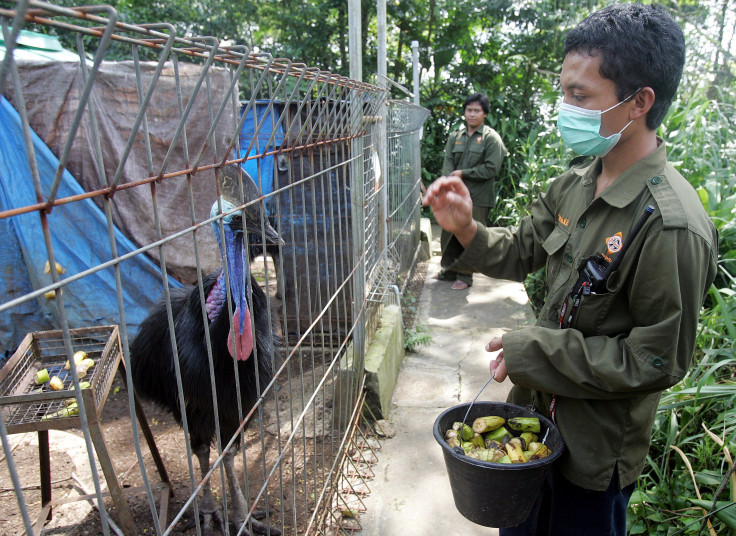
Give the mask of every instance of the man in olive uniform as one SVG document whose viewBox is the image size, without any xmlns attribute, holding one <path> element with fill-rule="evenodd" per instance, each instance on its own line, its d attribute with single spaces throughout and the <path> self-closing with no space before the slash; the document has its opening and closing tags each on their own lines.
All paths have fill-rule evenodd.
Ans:
<svg viewBox="0 0 736 536">
<path fill-rule="evenodd" d="M 489 367 L 499 382 L 508 375 L 514 385 L 507 401 L 525 406 L 531 405 L 557 423 L 567 448 L 552 470 L 528 520 L 516 527 L 501 529 L 501 535 L 625 535 L 627 505 L 645 461 L 661 392 L 679 382 L 687 373 L 694 352 L 699 312 L 717 271 L 717 234 L 692 186 L 668 163 L 665 145 L 655 132 L 675 96 L 686 54 L 682 31 L 660 6 L 634 4 L 612 5 L 588 17 L 567 34 L 560 80 L 563 98 L 557 124 L 564 142 L 580 154 L 595 157 L 575 162 L 531 206 L 531 213 L 515 229 L 487 228 L 472 219 L 472 202 L 465 184 L 453 177 L 439 179 L 428 188 L 423 202 L 432 207 L 437 220 L 467 248 L 452 268 L 478 270 L 490 276 L 522 281 L 527 274 L 545 266 L 549 294 L 535 325 L 496 337 L 485 346 L 488 352 L 500 351 Z"/>
<path fill-rule="evenodd" d="M 459 177 L 466 184 L 473 202 L 473 217 L 478 221 L 485 223 L 495 202 L 495 182 L 507 152 L 505 145 L 496 131 L 485 123 L 490 107 L 488 96 L 476 92 L 465 99 L 464 107 L 464 123 L 450 134 L 446 146 L 442 175 Z M 455 281 L 452 288 L 456 290 L 463 290 L 472 285 L 472 273 L 461 273 L 445 269 L 461 254 L 463 249 L 457 241 L 452 239 L 452 234 L 443 229 L 441 236 L 442 259 L 441 263 L 443 270 L 438 274 L 437 279 L 451 281 Z"/>
</svg>

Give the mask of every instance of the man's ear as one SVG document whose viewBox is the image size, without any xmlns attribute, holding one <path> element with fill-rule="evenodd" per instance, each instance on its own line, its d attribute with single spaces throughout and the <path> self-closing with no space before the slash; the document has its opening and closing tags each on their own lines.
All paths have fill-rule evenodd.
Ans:
<svg viewBox="0 0 736 536">
<path fill-rule="evenodd" d="M 654 90 L 650 87 L 644 87 L 633 97 L 634 106 L 630 113 L 630 119 L 634 120 L 646 115 L 651 108 L 655 100 L 655 95 Z"/>
</svg>

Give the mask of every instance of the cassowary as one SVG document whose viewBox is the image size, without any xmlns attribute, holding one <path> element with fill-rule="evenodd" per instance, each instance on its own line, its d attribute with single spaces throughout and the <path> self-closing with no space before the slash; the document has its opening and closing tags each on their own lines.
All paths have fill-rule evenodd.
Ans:
<svg viewBox="0 0 736 536">
<path fill-rule="evenodd" d="M 257 238 L 269 243 L 281 243 L 277 232 L 265 222 L 265 237 L 262 232 L 259 203 L 245 207 L 245 225 L 242 210 L 232 211 L 240 205 L 239 166 L 231 165 L 221 169 L 223 196 L 212 206 L 211 217 L 230 212 L 222 218 L 225 238 L 222 242 L 219 222 L 213 222 L 212 227 L 228 270 L 206 276 L 203 281 L 207 324 L 204 323 L 199 287 L 171 290 L 171 304 L 191 448 L 198 458 L 203 477 L 209 470 L 210 445 L 216 440 L 214 395 L 211 390 L 210 373 L 205 330 L 209 331 L 216 387 L 217 407 L 222 445 L 228 444 L 240 425 L 234 363 L 236 359 L 242 415 L 246 416 L 256 402 L 259 394 L 272 380 L 275 348 L 278 343 L 275 326 L 269 325 L 268 304 L 265 294 L 249 271 L 244 237 Z M 154 402 L 171 412 L 180 425 L 182 420 L 171 340 L 165 303 L 159 303 L 141 325 L 138 333 L 130 346 L 132 377 L 135 391 L 140 397 Z M 232 449 L 223 458 L 229 486 L 234 522 L 239 528 L 247 516 L 246 504 L 234 473 Z M 205 534 L 213 533 L 213 518 L 223 528 L 222 514 L 212 496 L 208 479 L 199 507 L 204 519 Z M 246 200 L 261 194 L 250 177 L 243 170 L 242 174 Z M 232 330 L 227 304 L 225 278 L 229 278 L 233 309 Z M 253 529 L 262 534 L 270 530 L 263 523 L 253 520 Z M 280 535 L 280 530 L 271 528 L 270 535 Z M 252 294 L 252 310 L 248 305 L 248 294 Z"/>
</svg>

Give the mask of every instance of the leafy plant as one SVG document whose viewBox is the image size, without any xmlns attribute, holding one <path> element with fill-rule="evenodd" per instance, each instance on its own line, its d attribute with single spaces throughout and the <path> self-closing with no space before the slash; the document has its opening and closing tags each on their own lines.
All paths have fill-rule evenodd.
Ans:
<svg viewBox="0 0 736 536">
<path fill-rule="evenodd" d="M 418 346 L 431 344 L 432 340 L 431 334 L 429 332 L 429 328 L 425 322 L 410 328 L 405 329 L 404 334 L 404 349 L 409 352 L 414 352 Z"/>
</svg>

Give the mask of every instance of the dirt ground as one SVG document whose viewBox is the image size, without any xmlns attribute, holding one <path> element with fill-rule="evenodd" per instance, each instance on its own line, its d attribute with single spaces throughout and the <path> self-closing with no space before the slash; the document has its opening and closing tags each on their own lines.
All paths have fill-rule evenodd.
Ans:
<svg viewBox="0 0 736 536">
<path fill-rule="evenodd" d="M 101 416 L 101 426 L 109 453 L 140 534 L 153 534 L 152 515 L 135 451 L 129 414 L 127 391 L 117 377 Z M 144 410 L 173 488 L 174 496 L 169 505 L 168 522 L 174 518 L 190 495 L 189 470 L 184 433 L 170 414 L 152 405 L 144 403 Z M 54 500 L 77 497 L 82 494 L 80 485 L 72 478 L 73 474 L 94 494 L 94 486 L 83 436 L 80 430 L 50 431 L 52 496 Z M 283 478 L 277 479 L 284 491 L 277 494 L 272 492 L 269 500 L 271 515 L 283 513 L 288 534 L 292 519 L 305 519 L 306 514 L 303 501 L 291 501 L 291 494 L 303 494 L 303 477 L 292 483 L 293 476 L 303 474 L 304 464 L 299 461 L 311 459 L 311 454 L 304 449 L 314 449 L 314 440 L 295 443 L 293 454 L 281 462 Z M 33 523 L 40 511 L 41 503 L 37 433 L 32 432 L 10 436 L 16 468 L 24 490 L 24 499 Z M 93 509 L 89 501 L 77 501 L 56 507 L 44 533 L 86 536 L 102 534 L 99 513 Z M 0 518 L 0 534 L 11 536 L 25 534 L 24 525 L 4 459 L 0 466 L 0 511 L 4 513 Z M 248 471 L 252 500 L 263 480 L 263 466 L 260 431 L 256 429 L 245 431 Z M 160 499 L 160 477 L 156 471 L 148 446 L 141 435 L 140 444 L 148 477 L 157 504 Z M 273 432 L 264 431 L 263 437 L 266 467 L 273 467 L 278 457 L 278 429 Z M 196 534 L 196 529 L 183 530 L 193 523 L 190 508 L 176 525 L 175 534 Z M 220 472 L 216 470 L 211 479 L 216 499 L 221 497 Z M 104 503 L 113 521 L 119 519 L 109 495 Z M 242 480 L 243 456 L 236 454 L 236 471 Z M 191 464 L 197 482 L 199 478 L 199 464 L 195 459 Z M 99 481 L 105 486 L 105 478 L 98 465 Z M 295 517 L 289 506 L 290 502 L 300 510 Z M 213 451 L 209 459 L 214 460 L 215 456 Z"/>
<path fill-rule="evenodd" d="M 330 401 L 317 406 L 302 428 L 302 437 L 283 448 L 284 438 L 288 436 L 287 413 L 297 410 L 290 401 L 304 385 L 279 389 L 281 430 L 276 424 L 276 411 L 266 410 L 263 433 L 255 426 L 245 432 L 245 456 L 250 484 L 250 500 L 254 500 L 266 473 L 277 464 L 279 453 L 283 456 L 269 487 L 268 500 L 273 526 L 285 529 L 283 534 L 301 534 L 309 521 L 321 485 L 320 476 L 323 467 L 329 469 L 331 445 L 323 440 L 320 431 L 330 419 Z M 120 376 L 116 377 L 101 415 L 101 429 L 119 480 L 122 485 L 139 534 L 154 534 L 151 509 L 141 473 L 132 435 L 128 395 Z M 168 523 L 173 520 L 191 494 L 189 481 L 190 467 L 186 452 L 184 433 L 169 413 L 144 402 L 144 411 L 175 493 L 168 508 Z M 78 498 L 83 493 L 73 475 L 94 494 L 93 481 L 83 434 L 78 430 L 50 431 L 52 496 L 53 500 Z M 14 462 L 24 490 L 24 501 L 33 523 L 41 510 L 38 440 L 36 432 L 9 435 Z M 77 500 L 56 507 L 51 521 L 46 524 L 43 535 L 95 536 L 102 533 L 99 514 L 88 500 Z M 11 536 L 26 534 L 4 454 L 0 452 L 0 535 Z M 148 477 L 158 509 L 160 480 L 145 441 L 141 435 L 140 445 Z M 427 262 L 418 264 L 406 286 L 405 295 L 417 297 L 421 295 Z M 190 507 L 175 525 L 173 534 L 196 535 L 196 528 L 184 529 L 194 523 Z M 317 382 L 321 379 L 321 363 L 314 363 L 315 375 L 305 369 L 303 360 L 288 376 L 313 376 Z M 411 302 L 403 307 L 405 329 L 413 325 L 416 309 Z M 217 470 L 211 478 L 216 499 L 221 497 L 221 474 Z M 118 521 L 118 515 L 108 494 L 105 500 L 105 507 L 113 520 Z M 236 472 L 242 479 L 244 458 L 240 453 L 236 457 Z M 195 459 L 192 464 L 195 480 L 199 481 L 199 465 Z M 99 482 L 106 484 L 102 473 L 98 468 Z M 209 458 L 215 460 L 214 451 Z"/>
</svg>

